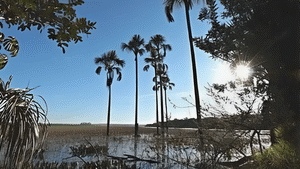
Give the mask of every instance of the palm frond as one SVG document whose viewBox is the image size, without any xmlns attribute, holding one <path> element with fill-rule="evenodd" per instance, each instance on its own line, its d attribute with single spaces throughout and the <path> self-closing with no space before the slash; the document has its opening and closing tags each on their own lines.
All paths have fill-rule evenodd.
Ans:
<svg viewBox="0 0 300 169">
<path fill-rule="evenodd" d="M 146 58 L 143 60 L 147 63 L 150 63 L 155 62 L 155 58 L 150 58 L 152 57 L 148 58 Z"/>
<path fill-rule="evenodd" d="M 157 77 L 153 77 L 152 81 L 153 79 L 153 82 L 155 82 L 157 81 Z"/>
<path fill-rule="evenodd" d="M 145 65 L 143 69 L 143 71 L 148 71 L 148 70 L 150 66 L 149 65 Z"/>
<path fill-rule="evenodd" d="M 164 50 L 163 56 L 166 56 L 166 51 L 171 51 L 172 49 L 170 45 L 168 44 L 163 44 L 162 46 L 163 48 L 163 52 Z"/>
<path fill-rule="evenodd" d="M 145 54 L 145 50 L 144 49 L 140 49 L 139 51 L 138 49 L 138 53 L 141 57 L 143 54 L 144 52 Z"/>
<path fill-rule="evenodd" d="M 117 73 L 118 75 L 117 81 L 120 81 L 122 78 L 122 73 L 120 72 Z"/>
<path fill-rule="evenodd" d="M 0 136 L 1 134 L 0 143 L 0 151 L 6 147 L 5 159 L 4 159 L 6 167 L 9 167 L 21 165 L 22 162 L 27 161 L 32 159 L 33 154 L 37 147 L 39 142 L 40 134 L 45 135 L 45 130 L 47 118 L 46 118 L 48 110 L 43 108 L 38 102 L 34 100 L 34 95 L 27 93 L 32 89 L 8 89 L 9 87 L 12 76 L 11 76 L 8 82 L 3 86 L 4 82 L 0 79 L 2 85 L 0 93 Z M 44 120 L 44 125 L 39 121 Z M 47 109 L 47 105 L 44 99 L 42 98 L 45 103 Z M 42 131 L 39 129 L 43 129 Z"/>
<path fill-rule="evenodd" d="M 132 49 L 128 44 L 124 43 L 122 43 L 121 46 L 122 51 L 127 50 L 127 51 L 131 51 Z"/>
<path fill-rule="evenodd" d="M 11 75 L 9 78 L 9 79 L 6 84 L 4 90 L 9 90 L 9 87 L 13 76 Z"/>
<path fill-rule="evenodd" d="M 103 57 L 97 57 L 95 59 L 94 58 L 95 64 L 99 64 L 103 63 L 104 59 Z"/>
<path fill-rule="evenodd" d="M 122 69 L 125 65 L 125 61 L 118 58 L 118 59 L 113 60 L 116 64 L 117 65 L 122 67 Z"/>
<path fill-rule="evenodd" d="M 144 46 L 148 53 L 151 49 L 152 48 L 150 43 L 149 43 L 145 45 Z"/>
<path fill-rule="evenodd" d="M 165 13 L 167 17 L 168 22 L 174 22 L 174 19 L 171 13 L 173 12 L 173 7 L 171 6 L 165 6 Z"/>
<path fill-rule="evenodd" d="M 114 71 L 115 69 L 118 75 L 121 71 L 121 68 L 119 67 L 113 67 Z"/>
<path fill-rule="evenodd" d="M 95 73 L 96 71 L 96 74 L 100 75 L 100 74 L 102 67 L 100 66 L 96 69 Z"/>
</svg>

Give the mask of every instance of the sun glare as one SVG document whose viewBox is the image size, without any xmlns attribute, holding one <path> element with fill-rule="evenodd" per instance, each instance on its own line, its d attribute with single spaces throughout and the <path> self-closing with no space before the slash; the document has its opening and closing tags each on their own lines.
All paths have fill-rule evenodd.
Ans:
<svg viewBox="0 0 300 169">
<path fill-rule="evenodd" d="M 216 69 L 214 69 L 216 73 L 214 80 L 214 83 L 226 83 L 229 81 L 234 81 L 238 79 L 244 81 L 248 79 L 251 73 L 251 68 L 246 65 L 248 64 L 241 64 L 237 65 L 235 69 L 231 70 L 230 65 L 231 64 L 226 63 L 222 62 L 224 63 L 219 63 L 219 64 Z"/>
<path fill-rule="evenodd" d="M 235 79 L 235 77 L 233 73 L 232 73 L 230 69 L 230 65 L 228 63 L 224 62 L 219 62 L 216 67 L 216 69 L 214 69 L 215 73 L 213 82 L 216 83 L 221 83 L 219 84 L 228 83 L 226 82 L 231 81 Z"/>
<path fill-rule="evenodd" d="M 237 77 L 243 80 L 246 80 L 248 77 L 250 73 L 250 68 L 245 65 L 238 65 L 236 68 L 236 73 Z"/>
</svg>

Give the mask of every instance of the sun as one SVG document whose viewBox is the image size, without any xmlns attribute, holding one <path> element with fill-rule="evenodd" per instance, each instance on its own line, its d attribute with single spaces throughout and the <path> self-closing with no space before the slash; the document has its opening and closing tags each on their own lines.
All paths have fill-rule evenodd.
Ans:
<svg viewBox="0 0 300 169">
<path fill-rule="evenodd" d="M 230 64 L 226 62 L 218 62 L 216 66 L 217 67 L 212 70 L 215 72 L 215 73 L 213 77 L 214 77 L 213 79 L 213 83 L 217 83 L 222 84 L 227 83 L 227 82 L 235 80 L 235 76 L 231 70 L 230 68 Z"/>
<path fill-rule="evenodd" d="M 250 68 L 248 66 L 244 65 L 238 65 L 236 68 L 235 72 L 236 72 L 237 77 L 243 80 L 249 79 L 248 78 L 250 74 Z"/>
<path fill-rule="evenodd" d="M 245 63 L 239 63 L 239 64 L 234 67 L 236 68 L 231 67 L 229 63 L 223 62 L 219 62 L 216 69 L 212 69 L 216 72 L 215 73 L 213 81 L 214 83 L 218 83 L 221 84 L 226 83 L 230 81 L 234 81 L 238 79 L 245 81 L 248 79 L 251 74 L 251 68 Z"/>
</svg>

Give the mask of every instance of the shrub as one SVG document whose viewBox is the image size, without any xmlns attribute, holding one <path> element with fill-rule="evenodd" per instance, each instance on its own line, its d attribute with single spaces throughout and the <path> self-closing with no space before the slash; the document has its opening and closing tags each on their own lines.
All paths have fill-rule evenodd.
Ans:
<svg viewBox="0 0 300 169">
<path fill-rule="evenodd" d="M 288 133 L 292 131 L 293 130 L 287 130 L 288 127 L 284 126 L 278 128 L 276 134 L 278 139 L 277 143 L 273 145 L 264 152 L 263 154 L 259 153 L 254 156 L 254 162 L 252 163 L 250 168 L 267 169 L 294 169 L 299 168 L 300 164 L 300 161 L 297 155 L 296 149 L 294 145 L 292 140 L 286 140 L 286 137 L 283 137 Z"/>
</svg>

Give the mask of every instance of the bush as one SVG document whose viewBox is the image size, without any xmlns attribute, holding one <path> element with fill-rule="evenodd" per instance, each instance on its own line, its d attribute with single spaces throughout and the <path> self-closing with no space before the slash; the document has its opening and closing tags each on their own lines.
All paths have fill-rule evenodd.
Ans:
<svg viewBox="0 0 300 169">
<path fill-rule="evenodd" d="M 276 134 L 280 139 L 278 139 L 277 143 L 273 145 L 269 148 L 262 154 L 260 153 L 255 155 L 254 158 L 254 162 L 252 163 L 250 168 L 267 169 L 293 169 L 300 168 L 300 161 L 297 155 L 296 149 L 291 140 L 286 140 L 286 137 L 282 137 L 285 135 L 291 131 L 292 130 L 287 130 L 286 131 L 287 127 L 279 127 Z"/>
</svg>

